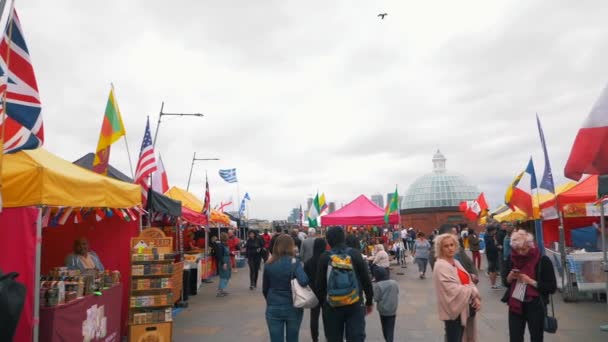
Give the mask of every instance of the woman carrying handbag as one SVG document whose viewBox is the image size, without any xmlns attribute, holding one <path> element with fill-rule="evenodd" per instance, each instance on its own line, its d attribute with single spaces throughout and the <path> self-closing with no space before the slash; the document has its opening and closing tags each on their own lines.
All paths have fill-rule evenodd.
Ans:
<svg viewBox="0 0 608 342">
<path fill-rule="evenodd" d="M 292 263 L 295 256 L 294 241 L 289 235 L 284 234 L 277 237 L 273 246 L 272 255 L 268 262 L 264 265 L 263 282 L 263 293 L 267 303 L 266 312 L 266 320 L 268 327 L 271 342 L 298 342 L 300 326 L 303 318 L 303 309 L 294 307 L 293 293 L 292 288 L 292 278 L 295 278 L 298 285 L 302 287 L 307 287 L 310 282 L 300 262 Z"/>
<path fill-rule="evenodd" d="M 533 236 L 524 230 L 520 230 L 512 233 L 510 243 L 512 250 L 511 257 L 505 261 L 505 267 L 503 275 L 503 283 L 508 289 L 501 300 L 509 305 L 509 330 L 510 342 L 523 342 L 525 329 L 527 324 L 532 342 L 542 342 L 545 329 L 549 332 L 553 332 L 557 329 L 555 317 L 548 317 L 546 305 L 549 301 L 549 296 L 556 291 L 557 285 L 553 267 L 550 259 L 546 256 L 541 256 L 539 250 L 535 245 Z"/>
</svg>

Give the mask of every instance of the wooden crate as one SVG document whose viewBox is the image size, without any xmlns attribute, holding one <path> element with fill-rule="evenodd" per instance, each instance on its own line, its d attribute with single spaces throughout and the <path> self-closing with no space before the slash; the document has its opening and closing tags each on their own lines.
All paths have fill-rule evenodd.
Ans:
<svg viewBox="0 0 608 342">
<path fill-rule="evenodd" d="M 172 322 L 167 323 L 157 323 L 134 325 L 129 325 L 129 342 L 147 342 L 151 341 L 158 342 L 172 342 Z"/>
</svg>

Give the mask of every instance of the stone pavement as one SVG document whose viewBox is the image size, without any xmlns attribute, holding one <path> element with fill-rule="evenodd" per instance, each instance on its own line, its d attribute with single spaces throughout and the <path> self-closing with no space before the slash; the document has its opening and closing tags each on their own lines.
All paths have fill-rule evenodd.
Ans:
<svg viewBox="0 0 608 342">
<path fill-rule="evenodd" d="M 204 341 L 224 341 L 228 342 L 247 341 L 269 341 L 265 319 L 265 303 L 261 290 L 261 274 L 258 290 L 249 291 L 248 268 L 241 268 L 238 273 L 234 273 L 228 288 L 230 295 L 223 298 L 216 298 L 217 278 L 210 284 L 204 284 L 198 294 L 189 298 L 189 307 L 180 312 L 175 318 L 173 335 L 176 342 Z M 411 263 L 406 270 L 394 265 L 391 277 L 400 283 L 400 294 L 396 328 L 396 341 L 419 341 L 442 342 L 443 324 L 437 319 L 435 293 L 430 276 L 426 279 L 422 280 L 417 277 L 417 271 Z M 561 300 L 561 294 L 553 296 L 560 327 L 556 335 L 545 334 L 545 342 L 568 341 L 593 342 L 608 341 L 608 333 L 599 331 L 599 325 L 608 324 L 608 313 L 605 303 L 589 302 L 566 303 Z M 483 273 L 479 286 L 482 296 L 482 310 L 478 315 L 478 335 L 481 342 L 490 341 L 495 342 L 508 341 L 507 318 L 507 308 L 500 300 L 504 290 L 491 290 L 487 277 Z M 383 341 L 378 313 L 376 311 L 366 319 L 367 342 Z M 300 341 L 310 341 L 309 312 L 305 312 L 300 334 Z M 397 275 L 402 269 L 405 274 Z M 320 329 L 322 335 L 322 321 Z"/>
</svg>

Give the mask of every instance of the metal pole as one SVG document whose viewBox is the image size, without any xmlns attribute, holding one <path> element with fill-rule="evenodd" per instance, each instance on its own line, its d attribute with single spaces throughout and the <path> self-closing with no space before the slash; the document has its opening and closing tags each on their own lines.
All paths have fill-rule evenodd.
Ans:
<svg viewBox="0 0 608 342">
<path fill-rule="evenodd" d="M 189 191 L 189 187 L 194 164 L 196 159 L 196 152 L 194 152 L 194 153 L 191 166 L 189 177 L 187 185 L 187 191 Z"/>
<path fill-rule="evenodd" d="M 603 271 L 608 272 L 608 264 L 606 238 L 606 234 L 605 214 L 604 205 L 603 201 L 600 201 L 600 215 L 601 219 L 600 224 L 602 244 L 603 256 Z M 608 273 L 605 273 L 607 277 L 606 282 L 606 293 L 607 311 L 608 309 Z"/>
<path fill-rule="evenodd" d="M 161 104 L 161 108 L 159 114 L 159 118 L 158 118 L 156 130 L 153 143 L 153 147 L 155 147 L 155 146 L 157 139 L 158 134 L 161 121 L 161 118 L 163 114 L 164 102 L 164 100 Z"/>
<path fill-rule="evenodd" d="M 558 196 L 556 196 L 556 205 L 558 213 L 559 219 L 559 249 L 564 275 L 562 278 L 562 289 L 564 292 L 564 300 L 570 300 L 574 299 L 573 292 L 571 277 L 570 271 L 567 262 L 565 246 L 565 229 L 564 225 L 563 212 L 559 208 Z M 564 286 L 564 280 L 566 283 Z"/>
<path fill-rule="evenodd" d="M 41 254 L 42 232 L 42 207 L 39 208 L 37 223 L 36 224 L 36 248 L 35 265 L 34 288 L 34 311 L 34 318 L 33 341 L 36 342 L 39 340 L 39 314 L 40 302 L 39 304 L 40 296 L 39 297 L 40 289 L 41 263 Z"/>
</svg>

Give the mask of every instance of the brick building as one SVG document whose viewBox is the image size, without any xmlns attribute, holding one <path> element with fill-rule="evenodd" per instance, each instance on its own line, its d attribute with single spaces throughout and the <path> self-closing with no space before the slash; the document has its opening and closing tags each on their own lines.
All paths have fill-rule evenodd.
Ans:
<svg viewBox="0 0 608 342">
<path fill-rule="evenodd" d="M 404 197 L 400 212 L 401 224 L 406 227 L 413 227 L 428 234 L 434 229 L 445 223 L 451 224 L 468 223 L 458 208 L 461 201 L 476 199 L 479 194 L 477 187 L 470 184 L 464 176 L 447 172 L 445 156 L 438 150 L 433 157 L 433 171 L 416 179 L 409 187 Z"/>
</svg>

